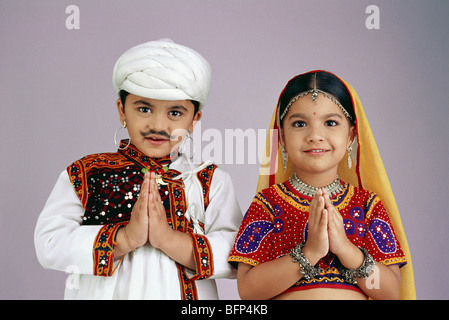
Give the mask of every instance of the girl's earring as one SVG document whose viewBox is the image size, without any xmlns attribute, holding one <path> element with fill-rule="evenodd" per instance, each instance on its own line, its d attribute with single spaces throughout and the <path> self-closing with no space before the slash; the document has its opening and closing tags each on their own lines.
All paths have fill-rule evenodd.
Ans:
<svg viewBox="0 0 449 320">
<path fill-rule="evenodd" d="M 348 156 L 348 168 L 350 169 L 352 168 L 352 164 L 351 153 L 353 149 L 352 150 L 352 146 L 353 145 L 349 146 L 347 150 Z"/>
<path fill-rule="evenodd" d="M 288 154 L 283 146 L 281 144 L 280 149 L 281 147 L 281 152 L 283 163 L 284 171 L 288 170 L 287 169 L 288 159 Z"/>
<path fill-rule="evenodd" d="M 127 127 L 126 120 L 124 120 L 123 126 L 119 127 L 115 132 L 114 137 L 114 142 L 118 150 L 124 150 L 128 148 L 131 143 L 131 139 L 129 136 L 128 143 L 125 147 L 121 148 L 120 145 L 117 140 L 117 136 L 118 132 L 122 129 L 126 129 Z"/>
</svg>

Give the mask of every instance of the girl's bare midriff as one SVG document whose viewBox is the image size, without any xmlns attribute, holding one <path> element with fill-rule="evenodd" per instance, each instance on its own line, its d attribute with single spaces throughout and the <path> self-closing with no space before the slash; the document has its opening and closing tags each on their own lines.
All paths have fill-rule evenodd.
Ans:
<svg viewBox="0 0 449 320">
<path fill-rule="evenodd" d="M 281 294 L 273 298 L 275 300 L 367 300 L 367 296 L 360 292 L 355 291 L 351 290 L 342 289 L 322 288 L 315 288 L 306 290 L 294 291 Z"/>
</svg>

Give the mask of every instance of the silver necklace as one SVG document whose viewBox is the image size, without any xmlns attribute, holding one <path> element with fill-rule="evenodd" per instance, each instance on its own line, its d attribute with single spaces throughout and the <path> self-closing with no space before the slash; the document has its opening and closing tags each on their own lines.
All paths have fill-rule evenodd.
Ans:
<svg viewBox="0 0 449 320">
<path fill-rule="evenodd" d="M 338 174 L 337 177 L 331 184 L 322 188 L 313 187 L 299 179 L 295 172 L 289 179 L 290 184 L 294 187 L 293 188 L 302 194 L 307 196 L 314 197 L 318 189 L 326 189 L 327 193 L 331 196 L 333 196 L 341 192 L 343 188 L 342 187 Z"/>
</svg>

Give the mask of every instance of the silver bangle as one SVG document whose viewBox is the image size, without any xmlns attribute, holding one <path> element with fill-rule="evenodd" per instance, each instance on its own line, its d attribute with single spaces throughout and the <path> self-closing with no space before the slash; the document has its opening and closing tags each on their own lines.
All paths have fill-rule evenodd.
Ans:
<svg viewBox="0 0 449 320">
<path fill-rule="evenodd" d="M 371 274 L 374 269 L 375 262 L 371 255 L 370 255 L 366 249 L 362 248 L 360 248 L 364 255 L 364 260 L 361 266 L 357 269 L 348 269 L 341 265 L 340 272 L 345 280 L 346 281 L 352 284 L 357 284 L 357 278 L 361 278 L 363 277 L 365 279 Z"/>
<path fill-rule="evenodd" d="M 300 271 L 303 275 L 303 278 L 308 281 L 312 279 L 319 274 L 319 270 L 320 270 L 318 262 L 315 266 L 312 266 L 308 259 L 305 256 L 302 251 L 303 246 L 304 248 L 305 242 L 301 242 L 301 243 L 297 245 L 290 251 L 290 255 L 293 259 L 293 262 L 298 262 L 300 266 Z"/>
</svg>

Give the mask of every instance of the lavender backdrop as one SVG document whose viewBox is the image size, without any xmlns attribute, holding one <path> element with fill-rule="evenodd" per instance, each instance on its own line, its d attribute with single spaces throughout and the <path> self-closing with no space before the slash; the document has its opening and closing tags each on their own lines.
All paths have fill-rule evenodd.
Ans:
<svg viewBox="0 0 449 320">
<path fill-rule="evenodd" d="M 278 96 L 286 81 L 296 74 L 313 69 L 326 69 L 339 75 L 352 84 L 359 93 L 374 133 L 399 206 L 412 254 L 418 299 L 449 299 L 446 271 L 449 260 L 447 253 L 448 229 L 448 112 L 449 1 L 399 0 L 394 1 L 330 0 L 238 0 L 215 1 L 205 0 L 125 1 L 1 0 L 0 5 L 1 70 L 0 103 L 1 168 L 0 205 L 0 299 L 62 299 L 66 275 L 58 272 L 45 270 L 38 264 L 34 251 L 33 234 L 36 220 L 59 174 L 68 164 L 88 153 L 114 151 L 113 134 L 119 124 L 111 78 L 113 64 L 120 54 L 130 47 L 145 41 L 167 37 L 198 50 L 210 61 L 213 69 L 213 85 L 200 130 L 217 129 L 224 134 L 226 129 L 266 129 Z M 230 163 L 223 165 L 233 179 L 242 210 L 246 210 L 255 192 L 259 165 L 246 162 L 242 164 Z M 219 281 L 220 296 L 224 299 L 238 299 L 235 281 Z M 364 12 L 370 4 L 379 7 L 379 29 L 368 29 L 366 23 L 372 14 Z M 79 29 L 68 29 L 77 22 L 70 19 L 70 4 L 79 8 Z"/>
</svg>

